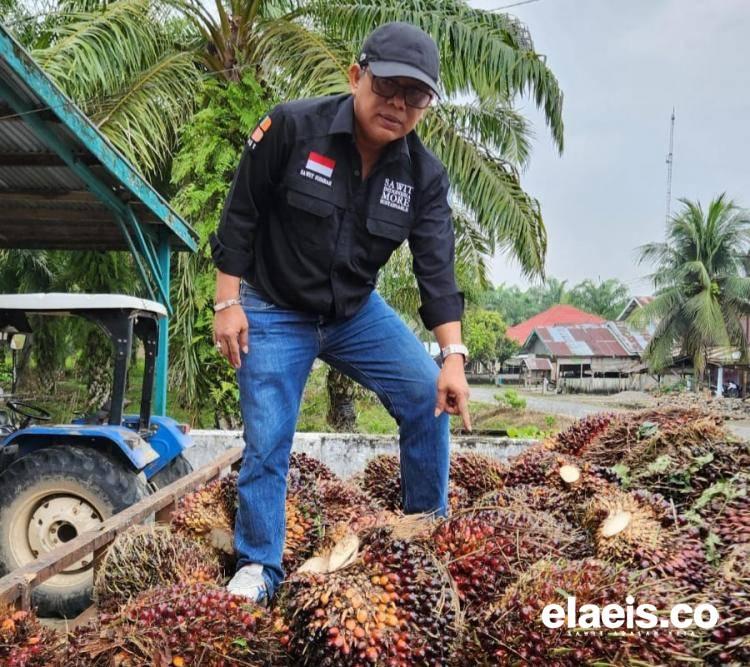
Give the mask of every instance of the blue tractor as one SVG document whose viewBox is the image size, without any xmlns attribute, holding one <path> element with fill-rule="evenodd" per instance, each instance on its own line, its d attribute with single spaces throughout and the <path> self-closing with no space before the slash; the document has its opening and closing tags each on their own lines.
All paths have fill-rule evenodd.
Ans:
<svg viewBox="0 0 750 667">
<path fill-rule="evenodd" d="M 109 404 L 94 415 L 84 415 L 67 424 L 51 424 L 51 414 L 28 400 L 21 401 L 12 395 L 0 397 L 0 576 L 27 564 L 139 501 L 154 489 L 167 485 L 192 470 L 182 452 L 191 445 L 188 426 L 167 417 L 150 415 L 158 341 L 157 322 L 167 314 L 162 304 L 127 295 L 48 294 L 0 295 L 0 339 L 13 342 L 12 348 L 21 348 L 20 338 L 31 332 L 28 315 L 80 316 L 96 324 L 109 336 L 114 352 L 114 376 Z M 91 603 L 93 580 L 93 557 L 91 553 L 34 590 L 33 602 L 42 616 L 75 617 Z M 146 353 L 139 414 L 123 415 L 127 376 L 134 336 L 141 341 Z"/>
</svg>

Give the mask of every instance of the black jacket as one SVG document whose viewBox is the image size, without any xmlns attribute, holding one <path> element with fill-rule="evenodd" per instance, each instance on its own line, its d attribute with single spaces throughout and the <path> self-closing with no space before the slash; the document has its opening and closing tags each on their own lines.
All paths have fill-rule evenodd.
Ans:
<svg viewBox="0 0 750 667">
<path fill-rule="evenodd" d="M 257 127 L 246 144 L 227 199 L 217 233 L 211 236 L 212 257 L 218 270 L 243 278 L 280 306 L 337 318 L 353 316 L 374 288 L 378 271 L 402 242 L 408 239 L 422 303 L 419 313 L 428 330 L 443 323 L 461 319 L 464 302 L 454 277 L 454 236 L 451 211 L 447 200 L 449 185 L 444 166 L 422 144 L 415 132 L 388 145 L 366 180 L 362 183 L 360 158 L 353 139 L 353 99 L 349 94 L 291 102 L 277 106 Z"/>
</svg>

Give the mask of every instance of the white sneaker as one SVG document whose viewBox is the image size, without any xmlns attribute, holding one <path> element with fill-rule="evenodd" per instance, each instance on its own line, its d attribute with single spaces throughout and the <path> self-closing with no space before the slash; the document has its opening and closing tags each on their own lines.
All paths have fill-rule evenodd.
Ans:
<svg viewBox="0 0 750 667">
<path fill-rule="evenodd" d="M 254 563 L 241 567 L 227 585 L 227 589 L 230 593 L 248 598 L 259 605 L 265 606 L 268 600 L 268 593 L 267 586 L 262 574 L 263 565 Z"/>
</svg>

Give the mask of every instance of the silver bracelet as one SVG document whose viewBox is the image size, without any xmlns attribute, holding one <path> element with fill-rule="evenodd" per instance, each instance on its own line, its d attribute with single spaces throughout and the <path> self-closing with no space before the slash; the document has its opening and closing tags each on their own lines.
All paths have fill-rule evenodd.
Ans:
<svg viewBox="0 0 750 667">
<path fill-rule="evenodd" d="M 215 304 L 213 307 L 214 312 L 217 313 L 229 307 L 236 305 L 241 305 L 241 300 L 238 298 L 232 298 Z"/>
</svg>

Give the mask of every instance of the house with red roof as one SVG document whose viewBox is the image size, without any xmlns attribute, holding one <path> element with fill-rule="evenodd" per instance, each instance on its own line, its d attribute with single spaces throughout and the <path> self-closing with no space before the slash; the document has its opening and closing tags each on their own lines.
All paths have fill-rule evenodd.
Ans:
<svg viewBox="0 0 750 667">
<path fill-rule="evenodd" d="M 601 324 L 606 321 L 598 316 L 581 310 L 571 305 L 565 304 L 558 304 L 532 317 L 527 320 L 507 329 L 506 336 L 523 346 L 534 329 L 540 327 L 550 327 L 564 325 L 593 324 Z"/>
</svg>

